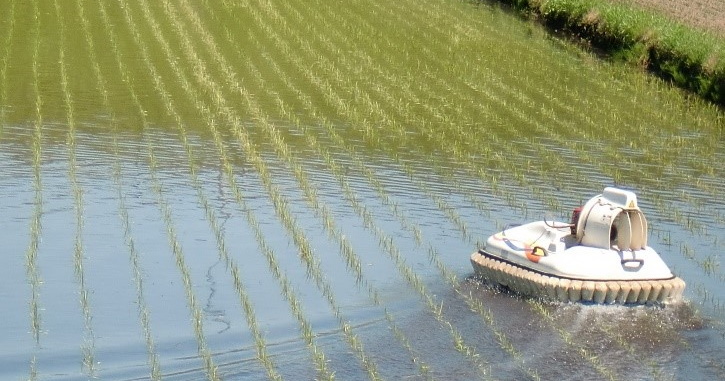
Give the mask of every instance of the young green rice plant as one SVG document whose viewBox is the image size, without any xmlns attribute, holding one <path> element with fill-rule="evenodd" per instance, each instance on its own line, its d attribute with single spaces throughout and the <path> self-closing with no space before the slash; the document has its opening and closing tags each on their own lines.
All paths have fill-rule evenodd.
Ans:
<svg viewBox="0 0 725 381">
<path fill-rule="evenodd" d="M 7 91 L 7 73 L 11 58 L 11 53 L 14 40 L 15 22 L 15 11 L 16 3 L 13 1 L 7 11 L 7 34 L 3 43 L 4 51 L 0 65 L 0 141 L 2 140 L 5 123 Z"/>
<path fill-rule="evenodd" d="M 113 134 L 112 144 L 114 157 L 113 168 L 113 177 L 117 190 L 119 205 L 119 215 L 123 229 L 124 240 L 128 249 L 136 291 L 136 300 L 140 322 L 144 336 L 150 370 L 150 379 L 157 381 L 161 379 L 161 368 L 149 321 L 150 317 L 144 294 L 143 276 L 140 261 L 140 256 L 136 248 L 132 233 L 130 229 L 131 225 L 123 189 L 121 167 L 119 162 L 118 123 L 112 114 L 111 123 Z M 95 50 L 88 20 L 85 16 L 85 9 L 81 0 L 77 0 L 78 13 L 93 67 L 93 71 L 96 79 L 96 85 L 102 97 L 104 107 L 108 110 L 112 110 L 106 87 L 106 82 L 96 59 Z M 117 58 L 117 62 L 122 77 L 128 79 L 128 74 L 121 59 L 115 34 L 104 5 L 98 4 L 108 34 L 112 51 Z M 130 81 L 125 81 L 128 86 L 135 104 L 141 109 L 138 98 L 130 85 Z M 140 113 L 145 126 L 149 124 L 145 120 L 145 115 Z"/>
<path fill-rule="evenodd" d="M 38 247 L 41 239 L 43 204 L 41 173 L 41 165 L 42 153 L 41 149 L 42 133 L 42 100 L 39 88 L 39 64 L 38 59 L 40 40 L 40 23 L 38 5 L 34 3 L 35 35 L 33 46 L 33 60 L 32 64 L 33 80 L 33 87 L 35 99 L 35 116 L 32 147 L 33 184 L 35 195 L 33 213 L 31 218 L 30 235 L 30 243 L 26 253 L 26 274 L 31 289 L 30 312 L 30 320 L 31 332 L 36 344 L 40 345 L 41 322 L 40 307 L 40 289 L 41 281 L 37 264 Z"/>
<path fill-rule="evenodd" d="M 149 141 L 148 152 L 148 157 L 153 185 L 153 189 L 156 194 L 163 220 L 166 225 L 166 230 L 172 252 L 177 266 L 181 274 L 188 305 L 191 311 L 193 327 L 197 342 L 199 354 L 202 359 L 209 381 L 215 381 L 221 379 L 211 353 L 207 346 L 203 325 L 203 312 L 196 301 L 193 289 L 193 285 L 192 281 L 182 248 L 179 242 L 173 222 L 173 218 L 170 207 L 164 196 L 163 186 L 156 173 L 158 170 L 158 164 L 154 154 L 154 148 Z"/>
<path fill-rule="evenodd" d="M 91 307 L 85 282 L 83 238 L 83 214 L 84 204 L 82 190 L 78 181 L 76 153 L 76 125 L 72 95 L 69 89 L 68 82 L 67 65 L 65 61 L 65 43 L 66 35 L 65 26 L 58 1 L 54 0 L 54 5 L 60 28 L 58 32 L 59 38 L 59 61 L 61 86 L 66 106 L 66 117 L 68 126 L 67 143 L 69 150 L 69 176 L 74 197 L 76 220 L 76 231 L 74 247 L 74 256 L 75 274 L 79 289 L 80 305 L 84 321 L 84 338 L 82 346 L 83 360 L 83 368 L 89 378 L 95 378 L 97 372 L 94 352 L 95 344 L 95 336 L 93 332 Z"/>
<path fill-rule="evenodd" d="M 189 271 L 185 263 L 184 254 L 178 240 L 174 225 L 170 207 L 166 201 L 164 195 L 163 187 L 156 173 L 158 165 L 154 152 L 153 144 L 149 141 L 147 145 L 148 159 L 151 170 L 153 187 L 157 197 L 161 214 L 165 223 L 170 246 L 177 266 L 181 274 L 190 311 L 195 335 L 197 340 L 198 350 L 209 379 L 217 381 L 220 377 L 210 351 L 207 346 L 203 328 L 203 313 L 197 304 Z M 163 98 L 165 106 L 169 109 L 173 109 L 173 103 L 164 88 L 160 78 L 150 60 L 143 41 L 140 37 L 137 27 L 130 13 L 129 6 L 125 3 L 124 14 L 127 23 L 133 34 L 135 41 L 141 49 L 142 56 L 150 72 L 157 90 Z"/>
</svg>

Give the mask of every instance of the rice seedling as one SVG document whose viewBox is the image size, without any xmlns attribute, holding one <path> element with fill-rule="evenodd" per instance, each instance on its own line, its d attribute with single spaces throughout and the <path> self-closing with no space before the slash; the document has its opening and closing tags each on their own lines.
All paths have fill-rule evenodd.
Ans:
<svg viewBox="0 0 725 381">
<path fill-rule="evenodd" d="M 76 124 L 73 101 L 68 85 L 67 65 L 65 61 L 65 44 L 66 34 L 64 22 L 58 1 L 54 0 L 54 5 L 59 24 L 59 61 L 61 85 L 66 107 L 66 119 L 68 127 L 67 142 L 69 149 L 69 175 L 74 201 L 76 220 L 76 231 L 74 243 L 74 270 L 79 289 L 80 305 L 84 321 L 84 339 L 81 348 L 83 355 L 83 369 L 89 378 L 97 378 L 97 373 L 95 357 L 95 336 L 93 332 L 91 308 L 85 279 L 83 237 L 83 224 L 84 204 L 82 190 L 78 181 L 76 151 Z"/>
<path fill-rule="evenodd" d="M 15 10 L 16 4 L 13 0 L 7 12 L 8 21 L 7 34 L 3 43 L 4 50 L 0 68 L 0 141 L 2 140 L 3 132 L 6 119 L 6 105 L 5 107 L 7 96 L 7 73 L 11 57 L 11 53 L 14 40 L 15 20 Z"/>
<path fill-rule="evenodd" d="M 161 211 L 162 217 L 166 225 L 166 231 L 171 249 L 177 266 L 181 274 L 188 305 L 190 310 L 192 323 L 197 342 L 199 354 L 202 359 L 209 380 L 214 381 L 221 379 L 211 353 L 206 343 L 203 325 L 203 313 L 197 302 L 194 294 L 192 281 L 176 231 L 173 222 L 173 218 L 170 207 L 163 195 L 163 190 L 162 185 L 155 172 L 159 167 L 153 152 L 153 148 L 149 142 L 149 147 L 148 158 L 151 169 L 153 187 L 157 197 Z"/>
<path fill-rule="evenodd" d="M 35 23 L 34 27 L 33 58 L 32 66 L 35 113 L 32 147 L 33 185 L 35 194 L 34 201 L 34 206 L 30 229 L 30 242 L 26 254 L 26 273 L 31 290 L 30 311 L 30 325 L 32 335 L 37 345 L 40 345 L 41 324 L 40 291 L 41 279 L 37 264 L 38 249 L 41 238 L 43 206 L 42 183 L 41 177 L 42 153 L 41 149 L 43 120 L 42 115 L 42 100 L 39 88 L 39 64 L 38 59 L 40 40 L 40 22 L 38 5 L 34 3 L 34 17 Z"/>
<path fill-rule="evenodd" d="M 29 380 L 34 381 L 38 379 L 37 360 L 37 359 L 35 355 L 33 355 L 30 361 L 29 378 Z"/>
<path fill-rule="evenodd" d="M 131 224 L 125 198 L 122 180 L 122 173 L 119 161 L 118 122 L 111 115 L 111 124 L 113 132 L 112 148 L 114 157 L 113 168 L 113 178 L 117 192 L 119 216 L 123 230 L 124 239 L 128 250 L 136 292 L 136 301 L 138 308 L 139 321 L 143 331 L 150 371 L 149 375 L 152 380 L 156 381 L 161 379 L 161 368 L 149 321 L 150 317 L 147 303 L 144 294 L 143 278 L 139 254 L 130 228 Z M 96 58 L 94 44 L 91 35 L 89 22 L 85 15 L 85 8 L 81 0 L 77 0 L 76 5 L 83 32 L 88 49 L 97 87 L 106 110 L 112 110 L 106 85 L 106 81 L 101 71 Z M 99 9 L 108 33 L 111 49 L 116 56 L 120 57 L 117 41 L 105 7 L 101 4 Z M 128 77 L 123 61 L 118 58 L 117 62 L 122 76 L 126 78 Z M 136 95 L 129 86 L 132 97 L 140 109 L 140 104 Z"/>
<path fill-rule="evenodd" d="M 191 278 L 184 257 L 183 251 L 179 243 L 174 225 L 171 209 L 164 196 L 163 186 L 156 173 L 158 165 L 154 152 L 153 144 L 149 141 L 147 145 L 147 154 L 152 177 L 153 189 L 156 194 L 162 218 L 166 226 L 167 237 L 177 266 L 180 272 L 191 316 L 192 324 L 197 342 L 198 351 L 205 368 L 209 380 L 216 380 L 220 379 L 217 368 L 210 351 L 207 346 L 203 328 L 203 313 L 196 301 Z M 150 60 L 145 46 L 132 17 L 128 7 L 124 7 L 126 21 L 133 34 L 135 41 L 141 49 L 143 59 L 154 80 L 154 84 L 168 110 L 173 110 L 174 104 L 166 91 L 160 78 Z M 142 108 L 138 114 L 144 115 Z"/>
</svg>

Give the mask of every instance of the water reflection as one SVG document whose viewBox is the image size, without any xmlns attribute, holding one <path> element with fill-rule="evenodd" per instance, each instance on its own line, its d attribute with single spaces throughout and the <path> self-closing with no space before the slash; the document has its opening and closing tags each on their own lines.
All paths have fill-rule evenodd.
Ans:
<svg viewBox="0 0 725 381">
<path fill-rule="evenodd" d="M 695 367 L 702 377 L 723 373 L 709 358 L 724 351 L 722 321 L 707 316 L 710 305 L 695 301 L 672 308 L 543 304 L 519 298 L 469 279 L 453 287 L 441 278 L 420 245 L 432 247 L 440 255 L 439 259 L 462 278 L 472 273 L 465 255 L 475 247 L 475 237 L 487 236 L 499 224 L 520 222 L 547 205 L 531 203 L 528 210 L 509 209 L 507 199 L 480 192 L 479 182 L 456 171 L 456 187 L 446 186 L 445 169 L 427 170 L 423 161 L 415 161 L 412 172 L 380 155 L 371 155 L 365 165 L 382 179 L 378 190 L 342 153 L 335 160 L 349 169 L 346 177 L 360 202 L 369 208 L 376 223 L 394 239 L 408 265 L 423 279 L 445 312 L 444 322 L 459 329 L 470 348 L 476 348 L 492 372 L 505 378 L 529 377 L 534 372 L 544 379 L 623 376 L 641 379 L 678 376 L 683 366 Z M 130 281 L 124 240 L 119 233 L 117 187 L 108 175 L 118 163 L 145 286 L 151 326 L 166 376 L 184 378 L 200 372 L 188 321 L 189 312 L 149 182 L 150 168 L 141 153 L 151 141 L 158 153 L 157 173 L 170 203 L 198 296 L 205 299 L 203 310 L 208 340 L 221 367 L 228 375 L 261 375 L 262 369 L 239 372 L 253 362 L 252 341 L 227 268 L 221 258 L 187 171 L 179 164 L 179 146 L 172 135 L 160 130 L 140 136 L 126 135 L 118 153 L 96 149 L 108 136 L 91 134 L 78 134 L 79 183 L 85 190 L 85 234 L 87 286 L 91 293 L 97 356 L 113 375 L 124 365 L 111 359 L 121 349 L 129 354 L 125 361 L 137 367 L 145 362 L 145 346 L 136 315 L 137 288 Z M 417 358 L 429 365 L 432 375 L 457 375 L 462 378 L 477 377 L 478 362 L 451 350 L 449 334 L 422 304 L 416 293 L 380 251 L 375 236 L 349 205 L 323 163 L 311 159 L 303 168 L 320 187 L 319 196 L 361 256 L 366 273 L 394 320 L 388 321 L 354 281 L 325 236 L 287 167 L 270 156 L 271 170 L 323 261 L 326 275 L 346 308 L 357 334 L 366 338 L 367 350 L 389 374 L 414 375 L 417 367 L 384 362 L 383 358 L 400 356 L 407 352 L 391 335 L 391 323 L 406 335 Z M 71 375 L 78 371 L 55 358 L 69 342 L 77 342 L 82 322 L 75 299 L 72 263 L 73 200 L 68 195 L 67 148 L 49 141 L 44 146 L 41 174 L 44 188 L 43 237 L 38 269 L 44 281 L 41 291 L 43 331 L 39 350 L 23 327 L 27 325 L 27 292 L 3 293 L 3 304 L 18 306 L 3 313 L 11 334 L 14 353 L 35 354 L 46 372 Z M 218 163 L 202 140 L 191 140 L 200 160 L 198 175 L 231 254 L 238 259 L 258 316 L 278 363 L 294 369 L 307 361 L 292 316 L 262 258 Z M 26 283 L 23 268 L 33 201 L 26 146 L 17 142 L 10 128 L 0 150 L 2 210 L 3 240 L 8 254 L 4 290 Z M 243 186 L 247 206 L 257 215 L 267 238 L 284 262 L 280 264 L 302 297 L 302 305 L 318 332 L 330 332 L 320 342 L 344 352 L 345 339 L 314 286 L 298 263 L 291 241 L 278 221 L 259 179 L 241 163 L 237 175 Z M 687 276 L 702 271 L 695 263 L 675 259 L 671 261 L 689 282 L 689 298 L 704 289 L 714 304 L 723 298 L 713 278 Z M 690 236 L 654 213 L 655 232 L 669 231 L 668 241 L 688 240 Z M 467 307 L 471 300 L 481 301 L 505 339 L 490 332 L 481 317 Z M 355 375 L 359 371 L 354 358 L 333 356 L 330 360 L 341 374 Z M 466 233 L 440 205 L 451 208 L 471 230 Z M 523 361 L 509 358 L 503 343 L 510 343 Z M 5 363 L 21 373 L 17 355 Z M 122 324 L 108 314 L 127 317 Z M 677 247 L 664 246 L 665 254 Z M 418 239 L 411 226 L 420 231 Z"/>
</svg>

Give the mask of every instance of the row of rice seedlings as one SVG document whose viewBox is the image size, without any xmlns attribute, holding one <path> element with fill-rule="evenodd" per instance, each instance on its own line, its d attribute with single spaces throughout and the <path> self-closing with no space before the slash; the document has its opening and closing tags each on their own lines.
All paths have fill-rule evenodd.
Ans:
<svg viewBox="0 0 725 381">
<path fill-rule="evenodd" d="M 271 197 L 277 213 L 286 229 L 291 232 L 293 240 L 300 250 L 302 259 L 307 269 L 308 273 L 313 279 L 332 309 L 349 344 L 367 372 L 371 379 L 380 379 L 377 367 L 372 359 L 366 355 L 361 341 L 352 331 L 352 327 L 349 322 L 342 314 L 341 310 L 338 306 L 331 287 L 326 281 L 319 266 L 319 260 L 315 257 L 314 252 L 303 232 L 295 222 L 288 208 L 284 207 L 287 203 L 284 197 L 272 183 L 269 173 L 260 157 L 253 160 L 257 165 L 257 169 L 267 190 Z M 289 149 L 281 138 L 277 130 L 273 128 L 260 108 L 254 102 L 245 89 L 230 80 L 230 85 L 235 86 L 235 92 L 241 94 L 249 109 L 253 114 L 258 126 L 263 128 L 270 137 L 275 148 L 279 155 L 289 157 Z M 166 2 L 165 10 L 169 12 L 169 17 L 175 25 L 177 33 L 181 35 L 183 41 L 182 45 L 186 48 L 187 57 L 202 67 L 203 64 L 195 53 L 182 26 L 178 25 L 178 18 L 172 5 Z M 230 67 L 218 50 L 207 33 L 205 41 L 209 49 L 229 80 L 235 78 L 234 73 L 229 71 Z M 300 185 L 304 193 L 309 196 L 313 193 L 309 183 L 303 181 Z M 218 86 L 207 78 L 207 83 L 212 87 L 212 91 L 219 92 Z M 294 171 L 300 179 L 301 168 L 299 165 Z M 197 32 L 203 31 L 203 25 L 196 23 Z M 203 79 L 209 76 L 202 75 Z"/>
<path fill-rule="evenodd" d="M 267 351 L 267 345 L 255 316 L 253 305 L 247 292 L 243 281 L 239 273 L 238 265 L 230 256 L 226 247 L 223 233 L 219 226 L 216 215 L 203 191 L 197 174 L 199 169 L 193 154 L 193 150 L 188 141 L 188 137 L 183 125 L 181 117 L 172 103 L 166 103 L 167 112 L 174 117 L 182 145 L 188 156 L 192 185 L 197 192 L 197 196 L 215 237 L 220 257 L 231 271 L 235 290 L 240 298 L 240 302 L 245 312 L 245 316 L 254 341 L 258 359 L 266 369 L 269 379 L 276 380 L 282 379 Z M 181 73 L 176 61 L 170 61 L 177 75 Z M 198 98 L 194 97 L 194 104 L 201 104 Z M 184 81 L 184 88 L 189 89 L 188 81 Z M 163 87 L 159 86 L 157 91 L 163 91 Z"/>
<path fill-rule="evenodd" d="M 274 253 L 266 243 L 258 223 L 251 210 L 247 207 L 239 187 L 236 183 L 233 167 L 226 153 L 222 139 L 215 127 L 214 117 L 209 110 L 196 96 L 195 89 L 191 88 L 188 81 L 184 81 L 184 89 L 197 107 L 204 115 L 220 153 L 224 168 L 231 185 L 235 198 L 245 212 L 249 223 L 255 232 L 257 240 L 268 261 L 271 270 L 281 285 L 285 299 L 289 302 L 292 311 L 299 323 L 301 332 L 316 364 L 319 376 L 323 379 L 334 379 L 334 374 L 328 368 L 324 353 L 316 344 L 311 324 L 305 318 L 299 301 L 290 282 L 280 270 Z M 264 363 L 270 378 L 275 379 L 279 378 L 267 354 L 259 330 L 255 329 L 256 323 L 251 328 L 254 333 L 259 359 Z M 233 265 L 232 270 L 236 290 L 241 290 L 241 280 L 237 267 Z M 253 314 L 251 304 L 242 292 L 240 295 L 249 319 Z M 167 43 L 163 44 L 167 51 L 167 55 L 171 58 Z M 177 75 L 182 78 L 181 74 L 176 66 Z M 219 229 L 215 230 L 220 233 Z"/>
<path fill-rule="evenodd" d="M 182 248 L 179 242 L 173 220 L 171 208 L 164 196 L 163 185 L 157 175 L 158 163 L 155 156 L 153 143 L 149 140 L 147 144 L 147 153 L 153 187 L 166 228 L 167 237 L 177 266 L 181 274 L 188 305 L 190 310 L 192 323 L 197 342 L 198 350 L 209 380 L 220 380 L 218 369 L 213 359 L 211 352 L 207 346 L 203 326 L 204 314 L 196 301 L 192 281 Z M 146 47 L 130 12 L 128 4 L 124 2 L 123 7 L 126 22 L 141 53 L 143 60 L 147 67 L 154 82 L 154 86 L 161 97 L 167 110 L 171 110 L 175 107 L 173 101 L 163 85 L 162 80 L 151 61 Z M 155 29 L 153 33 L 159 33 Z M 140 114 L 144 113 L 140 109 Z"/>
<path fill-rule="evenodd" d="M 386 251 L 391 258 L 395 262 L 398 269 L 411 286 L 421 294 L 434 315 L 441 323 L 446 324 L 450 329 L 453 336 L 456 347 L 460 352 L 466 354 L 468 358 L 474 360 L 479 357 L 474 348 L 466 344 L 462 337 L 455 327 L 445 320 L 442 314 L 442 309 L 434 300 L 435 298 L 428 294 L 422 282 L 412 269 L 405 264 L 399 251 L 395 246 L 392 239 L 381 229 L 374 225 L 372 216 L 365 206 L 353 197 L 345 197 L 350 200 L 357 213 L 362 217 L 366 227 L 372 230 L 378 239 L 380 244 Z M 481 369 L 483 374 L 487 374 L 485 365 L 478 363 L 479 369 Z M 270 29 L 265 30 L 274 35 Z"/>
<path fill-rule="evenodd" d="M 511 352 L 516 353 L 515 350 L 512 349 L 512 345 L 511 347 L 509 342 L 507 345 L 505 340 L 501 340 L 501 343 L 509 349 L 510 354 Z M 538 377 L 535 373 L 535 372 L 529 374 L 533 377 Z M 452 274 L 452 272 L 448 272 L 449 276 L 446 278 L 450 278 L 450 274 Z M 465 231 L 464 229 L 462 234 L 465 236 Z M 442 264 L 439 260 L 439 265 Z M 454 284 L 456 284 L 456 282 L 451 282 Z M 520 355 L 518 358 L 520 359 Z M 455 275 L 452 276 L 455 277 Z"/>
<path fill-rule="evenodd" d="M 103 107 L 111 113 L 110 121 L 112 129 L 112 146 L 114 158 L 112 175 L 117 190 L 119 215 L 122 224 L 124 240 L 128 250 L 136 292 L 136 303 L 138 307 L 138 314 L 145 341 L 147 354 L 147 361 L 150 367 L 150 379 L 156 381 L 161 380 L 162 371 L 150 325 L 150 315 L 144 295 L 143 273 L 140 262 L 140 256 L 136 247 L 130 227 L 131 225 L 123 188 L 121 167 L 119 161 L 120 154 L 118 140 L 118 123 L 113 115 L 105 80 L 96 57 L 94 44 L 90 31 L 90 24 L 85 15 L 85 9 L 81 0 L 76 0 L 79 17 L 89 53 L 89 58 L 91 62 L 98 90 L 101 96 Z M 99 2 L 99 7 L 103 22 L 107 30 L 111 48 L 115 56 L 119 71 L 127 86 L 135 105 L 141 110 L 142 108 L 129 80 L 129 76 L 119 52 L 116 36 L 104 5 Z M 145 114 L 140 112 L 144 124 L 146 127 Z"/>
<path fill-rule="evenodd" d="M 7 34 L 5 40 L 3 41 L 4 51 L 2 55 L 2 59 L 0 65 L 0 142 L 2 139 L 5 125 L 7 90 L 7 72 L 11 58 L 11 52 L 14 40 L 15 20 L 15 8 L 16 4 L 14 0 L 7 11 Z"/>
<path fill-rule="evenodd" d="M 173 217 L 170 206 L 164 196 L 164 191 L 162 183 L 156 174 L 158 170 L 158 164 L 154 152 L 154 148 L 152 143 L 148 141 L 148 158 L 151 171 L 152 183 L 152 187 L 156 194 L 163 219 L 166 225 L 166 231 L 170 246 L 175 259 L 176 265 L 181 273 L 188 304 L 191 311 L 191 318 L 197 342 L 199 355 L 202 359 L 207 375 L 207 379 L 215 381 L 221 379 L 211 353 L 206 343 L 203 324 L 204 318 L 202 309 L 199 307 L 194 294 L 192 281 L 188 267 L 185 262 L 185 257 L 176 232 L 173 222 Z"/>
<path fill-rule="evenodd" d="M 38 249 L 41 240 L 43 205 L 41 170 L 42 162 L 42 131 L 43 123 L 42 108 L 43 104 L 39 86 L 39 58 L 40 32 L 40 14 L 37 3 L 33 3 L 34 19 L 34 33 L 32 67 L 35 110 L 35 117 L 32 144 L 32 156 L 34 199 L 33 213 L 31 218 L 29 247 L 26 251 L 26 275 L 31 288 L 30 313 L 30 324 L 31 332 L 37 346 L 40 346 L 41 323 L 40 288 L 42 283 L 37 263 Z M 33 361 L 30 368 L 34 373 L 35 361 Z"/>
<path fill-rule="evenodd" d="M 59 61 L 61 90 L 63 94 L 66 107 L 66 117 L 68 128 L 67 138 L 66 142 L 69 150 L 69 174 L 74 201 L 76 220 L 76 232 L 74 242 L 74 270 L 79 289 L 80 305 L 84 321 L 84 336 L 81 348 L 83 355 L 83 368 L 88 378 L 95 378 L 97 374 L 97 363 L 95 359 L 95 336 L 93 331 L 91 307 L 88 290 L 86 286 L 84 264 L 83 230 L 84 208 L 83 193 L 78 180 L 76 150 L 76 125 L 72 95 L 69 89 L 67 66 L 65 59 L 65 51 L 66 31 L 58 0 L 54 0 L 54 4 L 59 26 L 58 35 Z"/>
</svg>

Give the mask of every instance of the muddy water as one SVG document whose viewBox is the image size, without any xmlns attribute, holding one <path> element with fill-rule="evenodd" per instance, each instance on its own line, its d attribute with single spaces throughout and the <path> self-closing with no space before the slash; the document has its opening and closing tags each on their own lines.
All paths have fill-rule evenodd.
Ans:
<svg viewBox="0 0 725 381">
<path fill-rule="evenodd" d="M 165 3 L 164 7 L 139 0 L 110 4 L 81 1 L 46 6 L 9 2 L 11 12 L 1 15 L 0 39 L 7 42 L 0 64 L 0 295 L 0 378 L 50 380 L 99 379 L 325 379 L 629 379 L 724 379 L 725 310 L 720 247 L 725 239 L 723 113 L 630 69 L 602 62 L 491 6 L 430 0 L 405 2 L 367 1 L 334 8 L 329 2 Z M 611 184 L 635 191 L 650 225 L 650 243 L 687 284 L 684 304 L 676 306 L 602 306 L 550 303 L 515 297 L 473 277 L 469 256 L 485 238 L 505 225 L 545 218 L 566 219 L 570 210 Z"/>
</svg>

